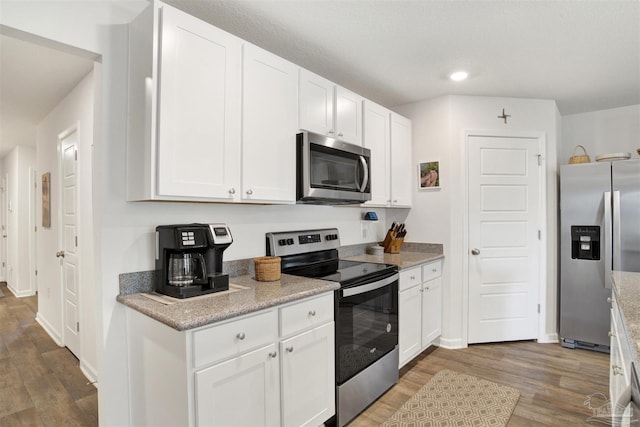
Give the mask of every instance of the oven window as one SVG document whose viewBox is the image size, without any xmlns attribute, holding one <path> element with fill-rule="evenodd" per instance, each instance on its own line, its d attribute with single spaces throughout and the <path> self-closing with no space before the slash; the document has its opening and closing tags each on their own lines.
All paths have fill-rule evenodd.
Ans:
<svg viewBox="0 0 640 427">
<path fill-rule="evenodd" d="M 314 144 L 310 144 L 310 184 L 312 188 L 322 188 L 356 192 L 360 190 L 360 186 L 363 179 L 363 172 L 360 160 L 360 156 L 343 151 L 321 146 Z"/>
<path fill-rule="evenodd" d="M 398 282 L 396 281 L 382 288 L 347 297 L 338 296 L 336 321 L 337 357 L 337 381 L 340 385 L 376 361 L 394 348 L 398 343 Z"/>
</svg>

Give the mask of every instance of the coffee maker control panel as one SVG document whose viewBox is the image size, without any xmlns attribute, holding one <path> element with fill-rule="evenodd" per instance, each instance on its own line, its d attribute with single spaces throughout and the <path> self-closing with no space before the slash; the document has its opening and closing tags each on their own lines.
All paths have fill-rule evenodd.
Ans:
<svg viewBox="0 0 640 427">
<path fill-rule="evenodd" d="M 213 245 L 228 245 L 232 243 L 233 239 L 230 231 L 228 227 L 224 224 L 209 224 L 209 226 L 213 240 Z"/>
<path fill-rule="evenodd" d="M 207 239 L 206 230 L 198 229 L 178 229 L 177 232 L 178 232 L 181 245 L 181 247 L 185 249 L 192 248 L 206 248 L 208 244 L 207 243 Z"/>
</svg>

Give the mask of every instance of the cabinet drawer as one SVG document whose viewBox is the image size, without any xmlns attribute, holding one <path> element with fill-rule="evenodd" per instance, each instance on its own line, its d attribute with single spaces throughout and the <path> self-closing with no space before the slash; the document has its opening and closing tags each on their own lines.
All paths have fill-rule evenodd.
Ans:
<svg viewBox="0 0 640 427">
<path fill-rule="evenodd" d="M 334 293 L 328 293 L 320 297 L 307 300 L 281 308 L 280 310 L 280 328 L 281 336 L 284 337 L 322 324 L 333 320 L 334 316 L 333 303 Z"/>
<path fill-rule="evenodd" d="M 399 291 L 405 290 L 410 288 L 418 284 L 422 283 L 422 279 L 420 267 L 415 267 L 410 269 L 399 271 Z"/>
<path fill-rule="evenodd" d="M 441 276 L 441 266 L 442 264 L 440 260 L 431 262 L 422 266 L 422 271 L 423 281 L 428 281 Z"/>
<path fill-rule="evenodd" d="M 273 343 L 277 340 L 277 322 L 276 311 L 272 310 L 216 326 L 196 331 L 193 336 L 194 356 L 194 363 L 195 367 L 218 361 L 231 356 L 236 355 L 255 348 Z"/>
</svg>

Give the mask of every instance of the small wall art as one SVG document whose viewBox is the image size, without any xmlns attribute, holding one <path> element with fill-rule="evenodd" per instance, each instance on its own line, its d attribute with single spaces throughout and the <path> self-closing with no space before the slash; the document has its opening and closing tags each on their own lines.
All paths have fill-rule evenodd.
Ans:
<svg viewBox="0 0 640 427">
<path fill-rule="evenodd" d="M 50 171 L 42 175 L 42 227 L 48 228 L 51 227 L 51 222 L 50 199 Z"/>
<path fill-rule="evenodd" d="M 430 162 L 423 162 L 419 163 L 419 189 L 423 190 L 432 189 L 440 189 L 440 170 L 439 161 L 432 161 Z"/>
</svg>

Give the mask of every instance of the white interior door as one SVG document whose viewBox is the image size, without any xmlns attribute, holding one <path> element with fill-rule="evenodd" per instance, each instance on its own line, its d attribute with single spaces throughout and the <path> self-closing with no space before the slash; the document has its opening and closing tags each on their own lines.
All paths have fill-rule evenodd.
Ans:
<svg viewBox="0 0 640 427">
<path fill-rule="evenodd" d="M 539 275 L 539 168 L 538 164 L 539 142 L 536 138 L 469 136 L 468 141 L 468 151 L 469 181 L 468 186 L 469 208 L 468 264 L 469 290 L 468 343 L 474 343 L 532 339 L 537 338 Z"/>
<path fill-rule="evenodd" d="M 57 255 L 61 256 L 63 293 L 64 344 L 79 358 L 80 342 L 79 331 L 80 325 L 79 312 L 78 250 L 77 229 L 77 148 L 78 136 L 76 128 L 61 139 L 61 160 L 60 158 L 62 187 L 61 196 L 61 233 L 62 251 Z"/>
<path fill-rule="evenodd" d="M 2 178 L 0 191 L 1 189 L 0 199 L 0 281 L 6 281 L 7 249 L 7 221 L 8 215 L 7 208 L 8 210 L 7 198 L 8 193 L 7 186 L 8 178 L 5 174 Z"/>
</svg>

